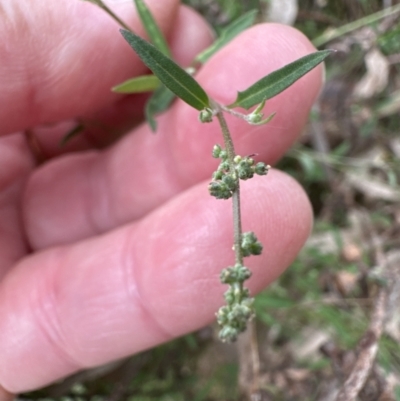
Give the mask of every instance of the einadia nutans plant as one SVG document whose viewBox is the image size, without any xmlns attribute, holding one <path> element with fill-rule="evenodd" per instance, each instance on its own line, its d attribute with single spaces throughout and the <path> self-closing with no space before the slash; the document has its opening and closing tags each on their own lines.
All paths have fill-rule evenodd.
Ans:
<svg viewBox="0 0 400 401">
<path fill-rule="evenodd" d="M 244 120 L 251 125 L 267 124 L 275 114 L 264 117 L 262 110 L 267 100 L 283 91 L 323 61 L 331 52 L 330 50 L 318 51 L 301 58 L 265 76 L 245 90 L 238 93 L 235 101 L 227 105 L 220 104 L 210 97 L 193 76 L 194 68 L 186 70 L 182 68 L 171 59 L 171 54 L 166 41 L 149 10 L 142 0 L 133 0 L 151 43 L 138 36 L 100 0 L 87 0 L 98 5 L 115 19 L 122 26 L 121 33 L 123 37 L 153 74 L 133 78 L 113 88 L 114 92 L 133 93 L 153 91 L 145 106 L 145 115 L 153 131 L 157 130 L 155 116 L 169 107 L 174 98 L 178 97 L 191 106 L 199 111 L 199 123 L 207 123 L 217 119 L 221 129 L 223 146 L 217 144 L 210 151 L 213 157 L 221 160 L 217 169 L 213 174 L 208 189 L 211 196 L 223 200 L 232 198 L 234 231 L 233 236 L 234 259 L 231 266 L 224 268 L 220 275 L 221 282 L 229 286 L 224 295 L 226 303 L 216 314 L 220 329 L 219 335 L 222 341 L 235 341 L 240 333 L 245 330 L 248 322 L 253 316 L 253 299 L 244 284 L 252 274 L 246 266 L 243 259 L 251 255 L 260 255 L 263 249 L 254 232 L 242 232 L 240 197 L 240 181 L 250 179 L 255 175 L 267 175 L 270 167 L 262 162 L 256 162 L 252 156 L 241 156 L 236 153 L 229 129 L 224 116 L 225 112 Z M 222 30 L 221 35 L 210 47 L 199 54 L 194 61 L 198 64 L 204 63 L 223 46 L 254 22 L 255 12 L 253 11 L 244 15 Z M 234 110 L 239 107 L 246 110 L 255 106 L 254 111 L 245 114 Z"/>
</svg>

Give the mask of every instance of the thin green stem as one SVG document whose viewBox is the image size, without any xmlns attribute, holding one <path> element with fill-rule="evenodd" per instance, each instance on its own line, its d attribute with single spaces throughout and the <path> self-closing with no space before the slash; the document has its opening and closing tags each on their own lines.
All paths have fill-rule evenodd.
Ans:
<svg viewBox="0 0 400 401">
<path fill-rule="evenodd" d="M 243 265 L 243 258 L 241 246 L 242 234 L 241 212 L 240 203 L 240 181 L 237 177 L 237 188 L 233 191 L 232 196 L 233 215 L 234 235 L 234 243 L 235 259 L 237 264 Z M 221 128 L 224 141 L 225 148 L 227 153 L 230 169 L 231 174 L 236 176 L 235 164 L 234 159 L 236 155 L 233 143 L 229 129 L 222 111 L 218 106 L 216 116 L 219 122 Z"/>
<path fill-rule="evenodd" d="M 129 31 L 132 32 L 132 29 L 122 20 L 101 0 L 84 0 L 90 2 L 98 6 L 102 9 L 114 19 L 120 26 Z"/>
<path fill-rule="evenodd" d="M 234 116 L 243 120 L 247 121 L 247 115 L 242 113 L 240 113 L 228 107 L 221 105 L 219 105 L 221 110 L 222 110 Z"/>
</svg>

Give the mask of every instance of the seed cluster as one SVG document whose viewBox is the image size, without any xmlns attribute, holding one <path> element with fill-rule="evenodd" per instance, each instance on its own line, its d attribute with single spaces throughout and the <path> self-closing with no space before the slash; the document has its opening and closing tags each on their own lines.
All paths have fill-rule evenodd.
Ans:
<svg viewBox="0 0 400 401">
<path fill-rule="evenodd" d="M 253 311 L 252 307 L 254 299 L 250 297 L 249 289 L 244 288 L 243 284 L 251 275 L 251 271 L 241 263 L 237 262 L 235 265 L 224 269 L 220 275 L 220 279 L 223 284 L 230 285 L 224 296 L 227 305 L 220 308 L 216 315 L 219 324 L 221 328 L 219 335 L 222 341 L 229 342 L 235 341 L 240 333 L 246 329 L 247 323 L 253 316 Z M 213 157 L 221 159 L 218 169 L 212 174 L 212 180 L 209 185 L 209 190 L 210 194 L 218 199 L 230 199 L 237 188 L 239 184 L 239 180 L 246 180 L 252 178 L 255 174 L 260 175 L 266 175 L 270 167 L 264 163 L 260 162 L 255 164 L 254 159 L 249 156 L 247 157 L 235 156 L 234 160 L 234 169 L 230 168 L 227 152 L 218 145 L 215 145 L 213 149 Z M 263 247 L 253 232 L 246 232 L 241 235 L 241 256 L 246 257 L 252 255 L 260 255 Z"/>
<path fill-rule="evenodd" d="M 254 301 L 250 296 L 249 290 L 243 287 L 243 283 L 251 277 L 251 271 L 246 267 L 239 263 L 233 266 L 226 268 L 220 273 L 220 279 L 223 284 L 228 284 L 229 288 L 224 295 L 226 305 L 220 308 L 216 315 L 219 324 L 221 328 L 219 335 L 220 339 L 225 342 L 232 342 L 236 340 L 239 334 L 245 330 L 248 322 L 253 316 L 252 306 Z M 262 253 L 262 245 L 257 239 L 253 232 L 247 232 L 242 234 L 241 248 L 243 256 L 258 255 Z"/>
<path fill-rule="evenodd" d="M 261 175 L 267 175 L 270 166 L 262 162 L 255 163 L 253 157 L 242 157 L 238 155 L 234 158 L 235 169 L 232 173 L 230 169 L 227 152 L 222 149 L 220 145 L 215 145 L 212 153 L 214 158 L 220 158 L 221 161 L 217 169 L 212 176 L 212 180 L 208 187 L 210 194 L 218 199 L 228 199 L 232 197 L 233 192 L 237 189 L 238 183 L 238 179 L 245 180 L 252 178 L 254 174 Z"/>
</svg>

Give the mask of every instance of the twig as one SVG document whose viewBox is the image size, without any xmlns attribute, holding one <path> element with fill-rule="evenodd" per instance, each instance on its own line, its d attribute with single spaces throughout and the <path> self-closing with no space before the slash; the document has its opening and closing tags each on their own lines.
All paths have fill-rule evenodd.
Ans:
<svg viewBox="0 0 400 401">
<path fill-rule="evenodd" d="M 360 353 L 351 373 L 345 382 L 338 395 L 335 401 L 354 401 L 364 385 L 371 371 L 378 349 L 378 343 L 381 336 L 386 315 L 386 309 L 388 296 L 386 287 L 381 287 L 375 301 L 374 308 L 369 328 L 359 343 Z"/>
<path fill-rule="evenodd" d="M 246 399 L 252 400 L 257 398 L 261 388 L 260 385 L 260 355 L 257 336 L 256 323 L 255 318 L 249 322 L 247 331 L 242 335 L 238 342 L 237 347 L 239 358 L 239 387 L 242 393 L 246 395 Z"/>
<path fill-rule="evenodd" d="M 250 345 L 251 357 L 253 373 L 253 382 L 252 386 L 253 388 L 253 392 L 258 392 L 260 389 L 260 355 L 258 342 L 257 333 L 256 321 L 254 318 L 249 324 L 249 328 L 251 338 L 250 341 Z"/>
</svg>

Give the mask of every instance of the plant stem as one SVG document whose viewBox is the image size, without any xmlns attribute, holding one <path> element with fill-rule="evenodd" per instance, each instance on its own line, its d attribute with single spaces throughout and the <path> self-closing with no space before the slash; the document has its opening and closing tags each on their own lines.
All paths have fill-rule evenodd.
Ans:
<svg viewBox="0 0 400 401">
<path fill-rule="evenodd" d="M 102 0 L 85 0 L 87 1 L 95 4 L 105 11 L 108 14 L 122 27 L 126 30 L 132 32 L 132 29 L 114 13 Z"/>
<path fill-rule="evenodd" d="M 240 119 L 247 121 L 247 115 L 236 111 L 231 109 L 231 108 L 221 105 L 219 105 L 221 109 L 222 110 Z"/>
<path fill-rule="evenodd" d="M 243 258 L 241 246 L 242 234 L 241 212 L 240 203 L 240 182 L 239 178 L 236 178 L 237 182 L 237 186 L 235 190 L 232 194 L 233 217 L 234 235 L 234 242 L 235 260 L 237 264 L 243 265 Z M 220 109 L 218 104 L 217 109 L 216 116 L 219 122 L 221 128 L 224 141 L 224 145 L 227 152 L 230 169 L 231 174 L 236 176 L 235 164 L 234 159 L 236 155 L 231 135 L 221 108 Z"/>
</svg>

